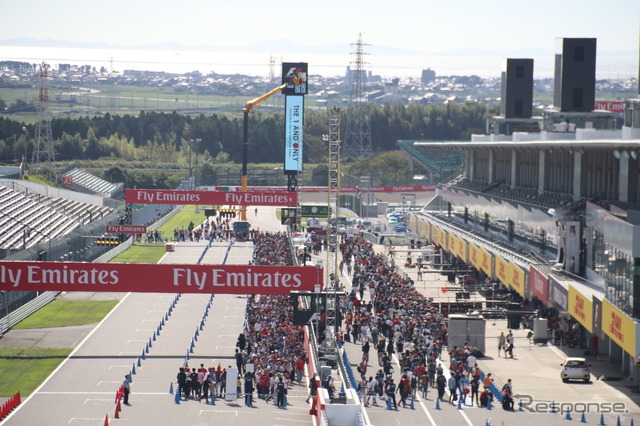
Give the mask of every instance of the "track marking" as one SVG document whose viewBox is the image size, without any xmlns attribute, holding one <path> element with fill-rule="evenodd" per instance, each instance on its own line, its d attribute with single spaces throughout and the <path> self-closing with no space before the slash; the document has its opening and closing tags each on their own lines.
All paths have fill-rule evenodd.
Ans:
<svg viewBox="0 0 640 426">
<path fill-rule="evenodd" d="M 200 410 L 198 415 L 202 415 L 204 413 L 230 413 L 235 414 L 236 418 L 238 415 L 238 411 L 236 410 Z"/>
<path fill-rule="evenodd" d="M 19 412 L 21 408 L 25 406 L 28 401 L 40 391 L 49 381 L 82 347 L 93 335 L 110 317 L 117 309 L 132 293 L 127 293 L 120 301 L 103 319 L 80 343 L 69 355 L 66 359 L 61 362 L 58 366 L 42 383 L 42 384 L 7 416 L 2 420 L 5 422 L 18 412 Z"/>
</svg>

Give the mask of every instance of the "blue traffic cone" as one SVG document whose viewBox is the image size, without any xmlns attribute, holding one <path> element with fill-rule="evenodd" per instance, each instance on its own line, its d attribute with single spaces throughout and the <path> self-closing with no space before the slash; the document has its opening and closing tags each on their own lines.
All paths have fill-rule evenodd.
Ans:
<svg viewBox="0 0 640 426">
<path fill-rule="evenodd" d="M 216 397 L 215 390 L 214 390 L 211 395 L 211 405 L 216 405 Z"/>
<path fill-rule="evenodd" d="M 152 336 L 152 340 L 155 341 L 156 341 L 156 333 L 155 330 Z"/>
<path fill-rule="evenodd" d="M 170 385 L 169 394 L 172 394 L 173 396 L 174 392 L 173 383 L 171 381 Z"/>
<path fill-rule="evenodd" d="M 392 405 L 391 398 L 388 397 L 387 400 L 387 410 L 392 410 Z"/>
<path fill-rule="evenodd" d="M 485 423 L 485 426 L 491 426 L 491 424 L 488 418 Z"/>
<path fill-rule="evenodd" d="M 410 409 L 414 410 L 415 408 L 414 404 L 415 400 L 415 396 L 412 396 L 410 404 Z"/>
<path fill-rule="evenodd" d="M 634 426 L 634 421 L 635 420 L 631 419 L 630 426 Z"/>
<path fill-rule="evenodd" d="M 487 408 L 488 410 L 492 410 L 492 402 L 491 398 L 487 398 Z"/>
<path fill-rule="evenodd" d="M 570 415 L 570 410 L 567 410 L 565 414 L 565 419 L 568 420 L 572 420 L 571 413 Z"/>
<path fill-rule="evenodd" d="M 605 425 L 604 416 L 605 415 L 601 414 L 601 417 L 599 425 L 602 426 L 604 426 Z"/>
<path fill-rule="evenodd" d="M 135 363 L 132 365 L 131 374 L 136 374 Z"/>
<path fill-rule="evenodd" d="M 581 418 L 581 423 L 587 423 L 585 412 L 583 412 Z"/>
<path fill-rule="evenodd" d="M 617 421 L 617 426 L 621 426 L 621 420 L 619 415 L 618 414 Z"/>
<path fill-rule="evenodd" d="M 141 359 L 145 360 L 143 359 L 146 359 L 145 356 L 145 351 L 144 349 L 142 350 Z"/>
<path fill-rule="evenodd" d="M 153 339 L 149 338 L 148 347 L 151 348 L 152 346 L 152 340 Z"/>
<path fill-rule="evenodd" d="M 137 366 L 140 367 L 141 367 L 141 357 L 138 357 L 137 360 Z"/>
<path fill-rule="evenodd" d="M 555 414 L 557 411 L 555 405 L 555 401 L 553 401 L 551 405 L 551 413 Z"/>
<path fill-rule="evenodd" d="M 461 403 L 462 399 L 460 398 L 458 398 L 458 403 L 457 408 L 458 410 L 462 410 L 462 401 Z"/>
<path fill-rule="evenodd" d="M 436 410 L 441 410 L 440 405 L 440 399 L 438 396 L 436 399 Z"/>
<path fill-rule="evenodd" d="M 518 411 L 520 412 L 524 411 L 523 408 L 522 400 L 519 400 L 518 407 Z"/>
<path fill-rule="evenodd" d="M 132 376 L 131 371 L 127 377 L 128 382 L 131 383 L 132 383 Z"/>
<path fill-rule="evenodd" d="M 175 394 L 174 400 L 175 404 L 180 404 L 181 394 L 180 396 L 181 392 L 180 386 L 178 386 L 176 391 Z"/>
<path fill-rule="evenodd" d="M 149 353 L 149 347 L 148 343 L 146 343 L 144 352 L 147 353 Z"/>
</svg>

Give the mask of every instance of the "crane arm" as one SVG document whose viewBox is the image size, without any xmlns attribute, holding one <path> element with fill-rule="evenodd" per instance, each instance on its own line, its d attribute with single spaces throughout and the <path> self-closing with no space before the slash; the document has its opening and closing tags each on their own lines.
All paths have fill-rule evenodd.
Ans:
<svg viewBox="0 0 640 426">
<path fill-rule="evenodd" d="M 282 86 L 277 87 L 270 91 L 256 98 L 249 101 L 245 104 L 245 108 L 242 110 L 251 113 L 255 112 L 263 101 L 276 94 L 282 91 L 282 89 L 286 87 L 286 84 L 280 85 Z"/>
</svg>

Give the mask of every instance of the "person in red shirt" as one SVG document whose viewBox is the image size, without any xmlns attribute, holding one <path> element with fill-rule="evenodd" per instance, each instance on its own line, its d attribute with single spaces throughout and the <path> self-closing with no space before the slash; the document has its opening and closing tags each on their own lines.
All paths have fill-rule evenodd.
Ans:
<svg viewBox="0 0 640 426">
<path fill-rule="evenodd" d="M 301 384 L 305 365 L 305 362 L 299 357 L 298 357 L 295 363 L 295 373 L 296 381 Z"/>
</svg>

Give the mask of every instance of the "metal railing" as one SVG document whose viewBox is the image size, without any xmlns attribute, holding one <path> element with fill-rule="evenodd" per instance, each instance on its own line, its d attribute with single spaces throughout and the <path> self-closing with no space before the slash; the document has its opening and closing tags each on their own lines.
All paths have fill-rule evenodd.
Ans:
<svg viewBox="0 0 640 426">
<path fill-rule="evenodd" d="M 0 336 L 5 334 L 10 329 L 18 323 L 44 306 L 53 300 L 61 292 L 55 291 L 48 291 L 39 295 L 34 299 L 28 302 L 17 309 L 10 312 L 4 317 L 0 318 Z"/>
</svg>

